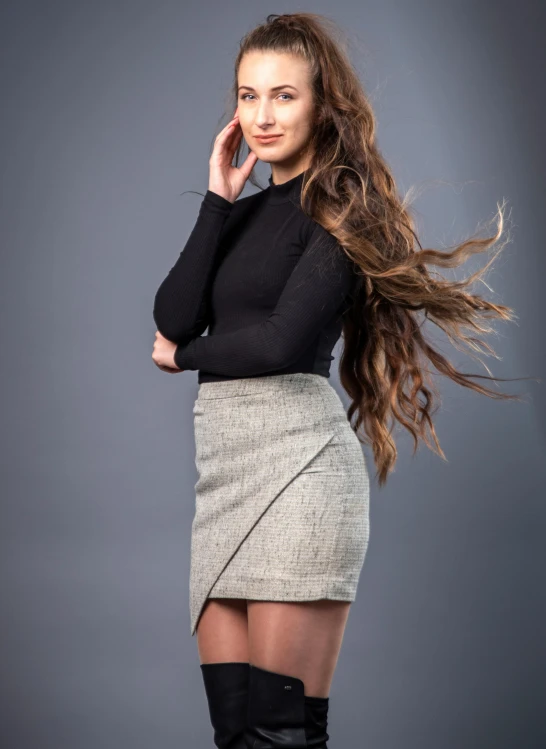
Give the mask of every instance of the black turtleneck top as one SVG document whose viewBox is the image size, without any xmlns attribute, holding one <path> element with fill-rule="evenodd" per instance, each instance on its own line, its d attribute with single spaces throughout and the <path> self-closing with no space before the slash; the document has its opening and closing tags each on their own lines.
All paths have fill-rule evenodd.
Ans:
<svg viewBox="0 0 546 749">
<path fill-rule="evenodd" d="M 341 316 L 346 309 L 357 279 L 354 265 L 331 234 L 302 212 L 300 199 L 303 173 L 277 186 L 269 176 L 269 188 L 232 202 L 209 190 L 203 198 L 196 223 L 183 250 L 156 293 L 153 314 L 158 331 L 176 345 L 175 363 L 181 370 L 198 370 L 198 383 L 286 373 L 310 372 L 329 377 L 331 353 L 342 332 Z"/>
</svg>

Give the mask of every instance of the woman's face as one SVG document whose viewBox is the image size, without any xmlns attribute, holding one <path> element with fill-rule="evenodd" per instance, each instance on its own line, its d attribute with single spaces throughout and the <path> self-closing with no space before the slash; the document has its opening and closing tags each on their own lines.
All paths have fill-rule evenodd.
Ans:
<svg viewBox="0 0 546 749">
<path fill-rule="evenodd" d="M 314 110 L 308 63 L 300 57 L 291 54 L 268 52 L 251 52 L 244 55 L 239 66 L 238 79 L 238 113 L 243 135 L 250 149 L 264 162 L 278 165 L 278 170 L 272 167 L 274 181 L 277 176 L 288 178 L 289 173 L 302 171 L 308 167 L 309 155 L 307 151 L 313 125 Z M 281 136 L 268 142 L 255 137 L 275 134 Z"/>
</svg>

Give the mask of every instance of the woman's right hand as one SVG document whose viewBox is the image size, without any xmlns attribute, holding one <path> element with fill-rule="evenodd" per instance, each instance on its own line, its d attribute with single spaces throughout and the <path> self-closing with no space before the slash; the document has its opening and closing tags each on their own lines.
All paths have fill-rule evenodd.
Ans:
<svg viewBox="0 0 546 749">
<path fill-rule="evenodd" d="M 242 136 L 242 130 L 240 126 L 237 110 L 234 117 L 230 122 L 217 136 L 209 162 L 209 184 L 208 189 L 233 203 L 241 193 L 252 170 L 258 159 L 257 155 L 252 150 L 239 168 L 232 165 L 233 158 Z"/>
</svg>

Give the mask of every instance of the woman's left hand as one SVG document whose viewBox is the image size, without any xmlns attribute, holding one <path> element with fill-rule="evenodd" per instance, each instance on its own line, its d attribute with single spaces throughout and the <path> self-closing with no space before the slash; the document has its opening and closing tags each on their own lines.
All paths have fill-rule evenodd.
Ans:
<svg viewBox="0 0 546 749">
<path fill-rule="evenodd" d="M 156 331 L 153 349 L 152 358 L 155 364 L 163 371 L 170 373 L 179 373 L 184 371 L 177 367 L 174 360 L 174 354 L 178 344 L 172 342 L 167 339 L 158 331 Z"/>
</svg>

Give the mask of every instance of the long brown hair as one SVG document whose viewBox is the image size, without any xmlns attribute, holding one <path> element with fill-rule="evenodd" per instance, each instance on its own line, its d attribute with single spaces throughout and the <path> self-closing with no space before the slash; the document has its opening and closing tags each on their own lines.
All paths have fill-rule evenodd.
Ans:
<svg viewBox="0 0 546 749">
<path fill-rule="evenodd" d="M 470 238 L 447 252 L 421 247 L 407 201 L 398 197 L 395 180 L 376 143 L 376 119 L 335 25 L 328 18 L 311 13 L 282 14 L 272 14 L 242 39 L 235 64 L 232 112 L 237 101 L 238 71 L 243 56 L 250 51 L 270 51 L 300 55 L 310 66 L 316 121 L 310 145 L 311 163 L 305 175 L 301 197 L 303 211 L 336 237 L 343 250 L 355 262 L 359 279 L 356 292 L 343 317 L 343 350 L 339 365 L 340 381 L 351 400 L 347 416 L 361 443 L 371 445 L 380 487 L 396 463 L 397 451 L 392 434 L 395 420 L 411 432 L 416 453 L 419 438 L 445 460 L 431 418 L 437 407 L 435 397 L 440 398 L 426 366 L 427 360 L 441 373 L 457 383 L 492 398 L 521 400 L 518 396 L 498 392 L 469 378 L 508 381 L 497 377 L 459 372 L 425 337 L 422 327 L 425 317 L 442 329 L 457 348 L 497 356 L 487 343 L 471 335 L 472 330 L 482 333 L 495 332 L 485 320 L 499 318 L 510 321 L 517 317 L 509 306 L 495 304 L 465 289 L 484 274 L 506 244 L 504 206 L 497 205 L 497 226 L 492 236 Z M 473 255 L 494 249 L 485 267 L 460 282 L 432 276 L 426 266 L 456 267 Z M 242 140 L 235 157 L 238 165 L 241 154 Z M 249 182 L 259 186 L 253 173 Z M 434 447 L 426 433 L 429 427 Z"/>
</svg>

